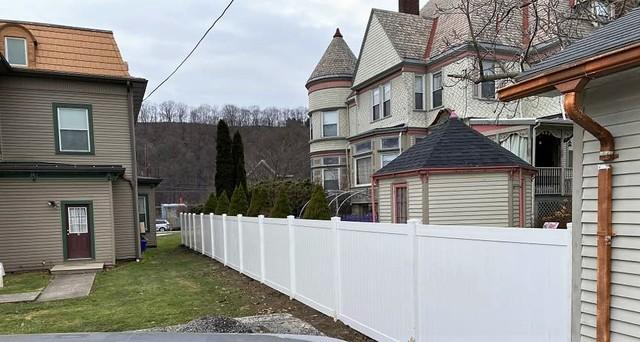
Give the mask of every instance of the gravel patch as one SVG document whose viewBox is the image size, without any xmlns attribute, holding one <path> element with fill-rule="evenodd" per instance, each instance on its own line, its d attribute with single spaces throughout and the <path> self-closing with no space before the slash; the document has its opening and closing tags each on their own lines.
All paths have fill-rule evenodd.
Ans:
<svg viewBox="0 0 640 342">
<path fill-rule="evenodd" d="M 217 316 L 210 316 L 198 319 L 197 319 L 183 325 L 180 325 L 155 329 L 149 329 L 152 331 L 167 332 L 190 333 L 252 333 L 253 331 L 247 326 L 232 318 Z"/>
</svg>

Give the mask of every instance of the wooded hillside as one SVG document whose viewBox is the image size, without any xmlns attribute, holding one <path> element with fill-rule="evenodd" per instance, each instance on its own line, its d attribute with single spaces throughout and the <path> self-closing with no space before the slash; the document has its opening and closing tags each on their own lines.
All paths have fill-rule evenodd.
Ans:
<svg viewBox="0 0 640 342">
<path fill-rule="evenodd" d="M 177 203 L 182 198 L 186 204 L 197 204 L 203 202 L 214 187 L 216 144 L 216 126 L 211 124 L 189 123 L 162 123 L 137 123 L 136 128 L 136 136 L 138 171 L 139 175 L 158 177 L 164 179 L 156 191 L 157 203 Z M 245 126 L 231 129 L 232 133 L 239 129 L 244 141 L 247 176 L 249 183 L 275 177 L 309 178 L 308 141 L 309 137 L 308 128 L 299 121 L 291 120 L 283 127 Z"/>
</svg>

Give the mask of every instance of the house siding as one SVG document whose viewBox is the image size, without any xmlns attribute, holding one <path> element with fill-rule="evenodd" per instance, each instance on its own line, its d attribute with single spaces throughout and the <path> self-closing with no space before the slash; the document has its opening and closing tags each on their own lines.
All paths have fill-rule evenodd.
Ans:
<svg viewBox="0 0 640 342">
<path fill-rule="evenodd" d="M 430 224 L 487 226 L 502 227 L 510 227 L 509 216 L 509 184 L 508 173 L 467 173 L 445 174 L 434 174 L 429 176 L 428 207 Z"/>
<path fill-rule="evenodd" d="M 392 67 L 400 63 L 401 59 L 394 48 L 378 19 L 374 14 L 371 18 L 369 24 L 369 30 L 366 34 L 354 80 L 354 86 L 357 86 L 366 81 Z"/>
<path fill-rule="evenodd" d="M 392 197 L 394 184 L 406 184 L 407 188 L 408 212 L 408 219 L 416 219 L 422 222 L 423 220 L 423 185 L 419 176 L 414 176 L 412 177 L 402 177 L 386 179 L 382 179 L 377 187 L 378 199 L 378 204 L 379 208 L 378 215 L 379 222 L 389 223 L 393 221 L 392 211 L 393 204 Z"/>
<path fill-rule="evenodd" d="M 2 77 L 0 81 L 0 91 L 3 95 L 0 99 L 0 144 L 3 149 L 2 160 L 22 161 L 54 162 L 76 164 L 97 164 L 122 165 L 125 169 L 125 178 L 135 182 L 135 175 L 132 151 L 132 139 L 129 125 L 130 119 L 126 86 L 105 83 L 18 77 Z M 95 155 L 56 154 L 52 103 L 88 104 L 92 106 Z M 116 241 L 116 258 L 127 259 L 137 257 L 137 228 L 134 220 L 136 209 L 133 201 L 135 190 L 124 180 L 114 181 L 113 188 L 114 214 Z"/>
<path fill-rule="evenodd" d="M 346 100 L 351 92 L 351 88 L 331 88 L 315 91 L 309 94 L 309 110 L 310 112 L 332 108 L 342 107 L 346 108 Z"/>
<path fill-rule="evenodd" d="M 103 178 L 94 178 L 90 179 L 72 178 L 57 179 L 41 178 L 34 181 L 29 178 L 0 178 L 0 257 L 7 271 L 16 271 L 49 268 L 55 264 L 63 262 L 64 256 L 62 235 L 61 206 L 54 208 L 48 207 L 48 201 L 77 201 L 84 200 L 93 202 L 95 250 L 95 260 L 109 265 L 115 265 L 114 240 L 114 225 L 111 182 Z"/>
<path fill-rule="evenodd" d="M 640 97 L 637 91 L 637 86 L 640 81 L 640 74 L 637 70 L 633 73 L 629 72 L 622 75 L 615 81 L 601 83 L 588 89 L 585 95 L 585 110 L 587 114 L 610 131 L 615 138 L 616 150 L 620 157 L 612 163 L 613 180 L 612 206 L 613 229 L 615 236 L 612 241 L 611 312 L 611 342 L 637 340 L 640 336 L 640 199 L 640 127 Z M 599 142 L 592 136 L 576 126 L 576 137 L 584 137 L 574 142 L 582 152 L 574 157 L 575 181 L 574 196 L 574 233 L 579 242 L 578 251 L 580 257 L 573 266 L 580 269 L 578 294 L 579 317 L 574 317 L 574 323 L 579 326 L 578 332 L 580 341 L 595 341 L 596 277 L 597 183 L 597 175 L 599 162 Z"/>
</svg>

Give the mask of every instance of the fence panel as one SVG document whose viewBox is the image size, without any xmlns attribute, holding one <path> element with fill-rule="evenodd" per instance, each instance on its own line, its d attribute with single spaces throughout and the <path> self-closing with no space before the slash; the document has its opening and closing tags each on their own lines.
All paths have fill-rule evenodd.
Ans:
<svg viewBox="0 0 640 342">
<path fill-rule="evenodd" d="M 221 262 L 224 262 L 224 239 L 225 239 L 224 235 L 223 226 L 223 216 L 215 215 L 213 220 L 214 222 L 214 258 Z"/>
<path fill-rule="evenodd" d="M 204 250 L 204 254 L 210 257 L 213 257 L 212 250 L 212 235 L 211 222 L 209 216 L 210 215 L 205 215 L 202 217 L 203 221 L 203 234 Z"/>
<path fill-rule="evenodd" d="M 194 247 L 193 245 L 194 250 L 198 251 L 198 252 L 202 253 L 202 241 L 201 228 L 201 224 L 200 215 L 193 215 L 193 223 L 194 237 L 195 235 L 194 242 Z"/>
<path fill-rule="evenodd" d="M 418 231 L 418 282 L 420 291 L 418 301 L 418 323 L 420 336 L 426 341 L 570 341 L 570 258 L 570 231 L 558 230 L 423 226 Z"/>
<path fill-rule="evenodd" d="M 239 271 L 240 271 L 240 260 L 239 239 L 239 235 L 238 218 L 235 216 L 227 216 L 226 218 L 227 250 L 227 254 L 226 259 L 227 265 Z"/>
<path fill-rule="evenodd" d="M 264 218 L 264 225 L 265 283 L 281 292 L 287 294 L 291 294 L 289 244 L 288 220 L 284 219 Z"/>
<path fill-rule="evenodd" d="M 259 218 L 245 217 L 242 224 L 243 260 L 243 265 L 244 273 L 256 280 L 261 281 L 260 241 L 260 235 L 258 219 Z"/>
<path fill-rule="evenodd" d="M 335 253 L 333 240 L 332 221 L 294 220 L 293 224 L 295 232 L 294 236 L 295 248 L 295 277 L 296 289 L 295 298 L 321 312 L 328 315 L 334 315 L 335 303 L 334 265 L 333 261 Z"/>
<path fill-rule="evenodd" d="M 411 274 L 412 268 L 412 256 L 408 247 L 411 241 L 409 237 L 409 226 L 405 224 L 391 224 L 348 222 L 340 222 L 339 229 L 340 281 L 340 298 L 339 319 L 356 329 L 379 341 L 407 341 L 413 336 L 411 332 L 413 315 L 412 310 L 413 304 L 409 295 L 413 291 Z"/>
</svg>

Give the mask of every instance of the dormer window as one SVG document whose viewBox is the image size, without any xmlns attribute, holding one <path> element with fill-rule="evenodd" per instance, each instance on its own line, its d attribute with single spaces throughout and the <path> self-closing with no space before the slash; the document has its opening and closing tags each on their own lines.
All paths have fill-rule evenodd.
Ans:
<svg viewBox="0 0 640 342">
<path fill-rule="evenodd" d="M 26 67 L 28 63 L 27 60 L 27 40 L 23 38 L 11 37 L 5 37 L 5 57 L 11 66 L 17 66 Z"/>
</svg>

